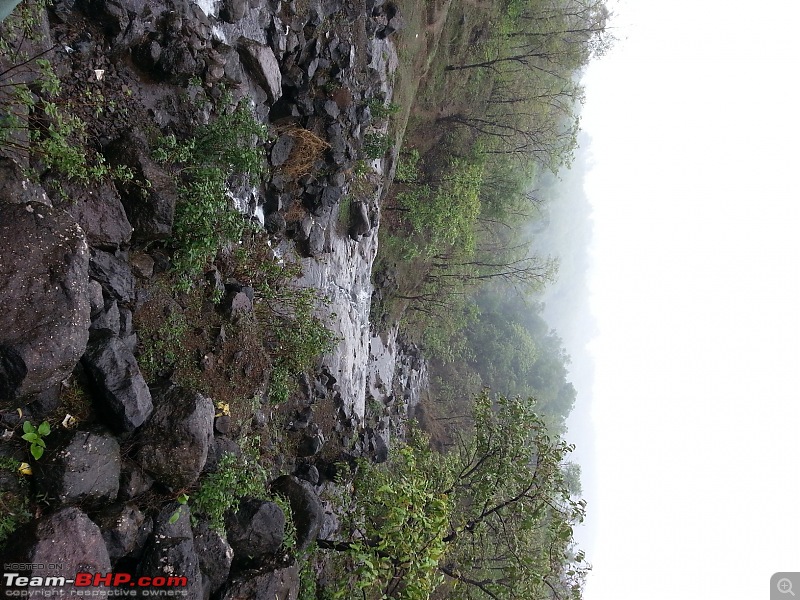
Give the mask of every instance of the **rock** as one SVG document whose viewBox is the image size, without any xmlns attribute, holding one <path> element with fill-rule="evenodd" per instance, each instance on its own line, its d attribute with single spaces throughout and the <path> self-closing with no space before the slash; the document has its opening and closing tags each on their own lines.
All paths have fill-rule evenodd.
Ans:
<svg viewBox="0 0 800 600">
<path fill-rule="evenodd" d="M 150 391 L 142 375 L 132 351 L 119 337 L 107 331 L 100 330 L 93 333 L 82 362 L 99 392 L 102 400 L 101 410 L 105 410 L 108 421 L 117 430 L 128 432 L 140 427 L 154 410 Z"/>
<path fill-rule="evenodd" d="M 310 431 L 308 431 L 299 442 L 297 452 L 298 456 L 303 457 L 309 457 L 318 454 L 321 450 L 325 442 L 324 437 L 316 426 Z"/>
<path fill-rule="evenodd" d="M 153 276 L 154 272 L 155 261 L 153 257 L 143 252 L 132 252 L 129 257 L 129 261 L 128 261 L 135 276 L 145 279 L 149 279 Z"/>
<path fill-rule="evenodd" d="M 350 208 L 350 221 L 349 234 L 352 240 L 358 241 L 363 236 L 369 233 L 372 228 L 369 216 L 367 206 L 364 202 L 353 202 Z"/>
<path fill-rule="evenodd" d="M 281 550 L 284 539 L 285 523 L 285 517 L 281 508 L 275 503 L 252 499 L 240 500 L 239 510 L 226 516 L 226 528 L 228 540 L 233 550 L 234 555 L 233 562 L 237 569 L 258 567 L 263 565 L 268 558 L 276 556 Z"/>
<path fill-rule="evenodd" d="M 119 194 L 111 182 L 103 182 L 94 184 L 90 187 L 65 180 L 60 182 L 66 196 L 63 209 L 71 215 L 84 230 L 89 244 L 98 248 L 114 250 L 129 243 L 133 230 L 123 208 Z"/>
<path fill-rule="evenodd" d="M 286 497 L 291 505 L 292 516 L 297 532 L 297 545 L 299 550 L 303 550 L 317 539 L 322 524 L 323 514 L 319 498 L 308 483 L 299 481 L 295 476 L 283 475 L 271 483 L 271 490 Z"/>
<path fill-rule="evenodd" d="M 297 600 L 299 592 L 300 584 L 297 563 L 287 568 L 271 570 L 245 572 L 233 578 L 227 586 L 222 596 L 222 600 L 237 600 L 245 598 L 271 600 L 275 598 L 282 600 Z"/>
<path fill-rule="evenodd" d="M 193 533 L 191 528 L 190 511 L 188 507 L 174 502 L 164 507 L 154 519 L 153 532 L 150 542 L 144 552 L 137 572 L 138 576 L 159 577 L 170 577 L 179 576 L 186 577 L 188 584 L 184 589 L 190 599 L 202 599 L 202 580 L 199 564 L 199 559 L 195 550 Z"/>
<path fill-rule="evenodd" d="M 120 330 L 120 311 L 116 300 L 110 301 L 105 309 L 92 316 L 92 322 L 90 326 L 90 330 L 105 330 L 117 336 Z"/>
<path fill-rule="evenodd" d="M 121 257 L 101 250 L 92 249 L 89 267 L 89 275 L 102 285 L 105 295 L 127 303 L 135 299 L 135 281 L 128 262 Z"/>
<path fill-rule="evenodd" d="M 51 202 L 44 190 L 39 184 L 34 183 L 24 175 L 22 167 L 11 158 L 3 156 L 0 160 L 0 202 L 6 202 L 18 204 L 24 204 L 35 202 L 51 206 Z"/>
<path fill-rule="evenodd" d="M 340 111 L 338 104 L 333 100 L 329 100 L 324 103 L 324 110 L 327 115 L 334 119 L 338 118 Z"/>
<path fill-rule="evenodd" d="M 233 558 L 233 549 L 222 534 L 212 529 L 207 522 L 201 520 L 193 529 L 195 551 L 199 560 L 199 566 L 203 577 L 204 591 L 205 597 L 210 597 L 220 589 L 229 576 Z"/>
<path fill-rule="evenodd" d="M 336 206 L 340 200 L 343 194 L 343 190 L 336 186 L 327 185 L 324 189 L 321 196 L 322 206 L 326 208 Z"/>
<path fill-rule="evenodd" d="M 294 473 L 298 478 L 306 481 L 313 485 L 317 485 L 320 480 L 320 475 L 318 469 L 313 465 L 303 463 L 297 466 Z"/>
<path fill-rule="evenodd" d="M 253 311 L 253 303 L 246 293 L 241 292 L 229 292 L 223 299 L 220 305 L 221 311 L 234 322 Z"/>
<path fill-rule="evenodd" d="M 215 418 L 214 425 L 215 432 L 221 435 L 227 435 L 230 431 L 232 424 L 232 420 L 230 416 L 226 415 L 221 415 Z"/>
<path fill-rule="evenodd" d="M 36 394 L 56 386 L 71 373 L 84 351 L 87 343 L 90 314 L 88 286 L 89 251 L 83 231 L 67 213 L 38 203 L 24 204 L 9 204 L 0 196 L 0 297 L 4 306 L 0 313 L 0 346 L 14 349 L 14 382 L 22 372 L 19 358 L 23 360 L 26 371 L 25 377 L 14 385 L 18 397 Z M 11 356 L 10 350 L 5 350 L 6 357 Z"/>
<path fill-rule="evenodd" d="M 223 0 L 222 6 L 220 12 L 220 18 L 229 23 L 235 23 L 241 19 L 242 19 L 249 9 L 249 0 Z"/>
<path fill-rule="evenodd" d="M 90 520 L 88 516 L 76 507 L 65 507 L 18 530 L 10 540 L 11 545 L 3 555 L 3 563 L 31 563 L 45 567 L 36 571 L 36 575 L 43 577 L 70 577 L 79 572 L 107 574 L 111 569 L 110 559 L 99 527 Z M 71 583 L 59 588 L 65 591 L 67 595 L 75 594 L 77 589 Z M 96 590 L 99 597 L 106 597 L 103 588 Z"/>
<path fill-rule="evenodd" d="M 174 490 L 186 488 L 192 485 L 197 479 L 206 462 L 213 435 L 214 407 L 211 400 L 191 390 L 176 385 L 165 390 L 160 390 L 155 398 L 155 408 L 150 419 L 141 429 L 139 440 L 140 444 L 139 461 L 143 468 L 161 483 Z"/>
<path fill-rule="evenodd" d="M 276 235 L 282 232 L 286 229 L 286 220 L 279 212 L 273 212 L 266 216 L 264 223 L 264 227 L 267 232 L 272 235 Z"/>
<path fill-rule="evenodd" d="M 280 136 L 273 146 L 270 155 L 270 161 L 273 166 L 277 167 L 283 165 L 288 160 L 295 143 L 295 139 L 291 135 L 285 134 Z"/>
<path fill-rule="evenodd" d="M 91 318 L 93 320 L 103 312 L 105 311 L 105 303 L 102 286 L 98 281 L 90 279 L 88 289 L 89 293 L 90 311 Z"/>
<path fill-rule="evenodd" d="M 227 452 L 235 455 L 241 458 L 242 452 L 238 445 L 235 441 L 221 434 L 215 437 L 209 449 L 204 471 L 208 472 L 212 472 L 216 471 L 219 461 Z"/>
<path fill-rule="evenodd" d="M 94 520 L 99 526 L 108 551 L 112 566 L 123 558 L 138 560 L 141 556 L 153 528 L 152 519 L 148 517 L 133 503 L 115 504 L 104 509 L 95 516 Z"/>
<path fill-rule="evenodd" d="M 178 199 L 178 193 L 175 177 L 163 169 L 150 158 L 150 149 L 145 136 L 136 130 L 129 133 L 109 146 L 106 155 L 113 166 L 126 165 L 132 170 L 135 181 L 146 181 L 150 184 L 146 188 L 133 182 L 116 184 L 128 219 L 134 228 L 133 239 L 140 242 L 145 242 L 167 239 L 171 234 L 174 217 L 175 205 Z"/>
<path fill-rule="evenodd" d="M 151 489 L 154 482 L 153 478 L 143 471 L 140 466 L 132 462 L 123 462 L 121 470 L 118 500 L 123 501 L 131 500 L 143 494 Z"/>
<path fill-rule="evenodd" d="M 258 85 L 267 92 L 271 104 L 276 101 L 282 96 L 282 77 L 280 67 L 271 48 L 251 39 L 244 37 L 240 37 L 237 44 L 237 49 L 242 62 L 245 68 L 255 80 Z"/>
<path fill-rule="evenodd" d="M 96 504 L 115 501 L 118 493 L 119 487 L 121 458 L 119 445 L 115 437 L 106 432 L 75 431 L 57 453 L 45 453 L 46 460 L 35 470 L 37 486 L 40 490 L 44 490 L 63 504 L 75 504 L 79 503 Z"/>
<path fill-rule="evenodd" d="M 21 355 L 13 348 L 8 346 L 0 345 L 0 402 L 11 401 L 16 395 L 17 390 L 27 374 L 27 368 Z"/>
</svg>

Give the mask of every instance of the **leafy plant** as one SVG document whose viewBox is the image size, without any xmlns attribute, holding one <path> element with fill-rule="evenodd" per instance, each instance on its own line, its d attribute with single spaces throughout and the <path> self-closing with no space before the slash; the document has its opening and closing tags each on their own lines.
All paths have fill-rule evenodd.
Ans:
<svg viewBox="0 0 800 600">
<path fill-rule="evenodd" d="M 187 494 L 183 493 L 176 498 L 176 502 L 178 502 L 179 506 L 175 512 L 171 516 L 169 520 L 169 524 L 173 524 L 177 522 L 180 518 L 184 506 L 188 504 L 189 497 Z"/>
<path fill-rule="evenodd" d="M 391 147 L 391 139 L 388 134 L 382 133 L 371 132 L 364 135 L 363 148 L 364 156 L 370 159 L 381 159 Z"/>
<path fill-rule="evenodd" d="M 234 173 L 246 174 L 253 182 L 265 169 L 264 141 L 269 137 L 267 127 L 259 122 L 247 101 L 234 106 L 227 94 L 220 102 L 217 117 L 199 128 L 194 137 L 180 142 L 172 134 L 160 139 L 153 153 L 156 161 L 180 165 L 180 200 L 176 206 L 172 240 L 176 249 L 173 259 L 175 269 L 190 278 L 200 273 L 223 245 L 239 239 L 245 228 L 245 219 L 231 206 L 227 193 L 227 180 Z"/>
<path fill-rule="evenodd" d="M 267 495 L 266 488 L 266 472 L 258 462 L 253 447 L 240 457 L 232 453 L 226 453 L 221 457 L 216 471 L 205 476 L 202 481 L 199 489 L 195 495 L 191 506 L 194 514 L 202 514 L 207 517 L 212 528 L 220 532 L 224 531 L 224 519 L 226 512 L 238 510 L 240 499 L 246 496 L 265 499 Z M 257 448 L 257 440 L 253 439 L 250 443 Z"/>
<path fill-rule="evenodd" d="M 51 432 L 50 424 L 46 421 L 42 422 L 38 427 L 34 426 L 30 421 L 25 421 L 23 425 L 23 432 L 22 439 L 30 443 L 30 451 L 35 460 L 39 460 L 42 456 L 46 447 L 43 437 L 48 436 Z"/>
<path fill-rule="evenodd" d="M 0 146 L 10 155 L 40 161 L 41 166 L 69 179 L 84 183 L 112 176 L 128 182 L 132 179 L 132 172 L 127 167 L 111 168 L 100 154 L 90 148 L 86 122 L 77 115 L 77 103 L 95 107 L 95 116 L 99 116 L 108 105 L 99 91 L 87 91 L 79 101 L 62 99 L 61 81 L 54 72 L 50 61 L 44 57 L 52 48 L 46 49 L 31 57 L 25 50 L 30 44 L 43 41 L 42 24 L 45 1 L 34 1 L 21 4 L 0 26 L 0 55 L 6 59 L 0 62 Z"/>
<path fill-rule="evenodd" d="M 380 119 L 387 118 L 396 114 L 399 112 L 401 107 L 397 104 L 393 103 L 385 104 L 383 100 L 376 98 L 370 98 L 367 102 L 367 104 L 373 117 Z"/>
<path fill-rule="evenodd" d="M 420 155 L 418 149 L 412 149 L 407 151 L 403 151 L 400 156 L 395 171 L 395 180 L 404 183 L 411 183 L 419 180 L 419 167 Z"/>
</svg>

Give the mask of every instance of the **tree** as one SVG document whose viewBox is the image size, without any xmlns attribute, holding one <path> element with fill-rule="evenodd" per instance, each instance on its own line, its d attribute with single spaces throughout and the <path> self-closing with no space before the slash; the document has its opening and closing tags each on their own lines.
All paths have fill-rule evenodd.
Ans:
<svg viewBox="0 0 800 600">
<path fill-rule="evenodd" d="M 355 502 L 350 513 L 355 524 L 350 539 L 342 541 L 320 540 L 320 548 L 344 553 L 354 580 L 340 582 L 340 597 L 346 597 L 351 585 L 357 585 L 363 598 L 423 599 L 431 596 L 501 600 L 526 600 L 579 598 L 588 566 L 573 544 L 573 526 L 584 518 L 585 502 L 572 496 L 575 472 L 564 460 L 573 447 L 548 433 L 543 421 L 534 413 L 534 400 L 491 398 L 487 391 L 476 398 L 471 433 L 459 441 L 457 449 L 443 455 L 432 452 L 419 434 L 395 455 L 388 467 L 362 465 L 355 482 Z"/>
</svg>

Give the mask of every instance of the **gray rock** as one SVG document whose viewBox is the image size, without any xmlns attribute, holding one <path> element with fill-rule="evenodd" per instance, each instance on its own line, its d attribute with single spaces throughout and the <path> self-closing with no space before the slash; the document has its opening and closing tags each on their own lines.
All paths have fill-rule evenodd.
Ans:
<svg viewBox="0 0 800 600">
<path fill-rule="evenodd" d="M 196 482 L 205 464 L 213 437 L 214 407 L 210 399 L 188 389 L 176 386 L 164 390 L 160 390 L 154 399 L 155 408 L 150 419 L 141 429 L 139 440 L 140 444 L 139 461 L 143 468 L 161 483 L 174 490 L 186 488 Z"/>
<path fill-rule="evenodd" d="M 273 146 L 270 155 L 270 161 L 273 166 L 277 167 L 283 165 L 288 160 L 295 143 L 294 139 L 291 135 L 285 134 L 280 136 Z"/>
<path fill-rule="evenodd" d="M 252 499 L 241 500 L 238 511 L 226 516 L 226 528 L 228 540 L 233 550 L 234 555 L 233 562 L 237 568 L 250 568 L 262 566 L 268 558 L 274 557 L 280 552 L 284 539 L 285 517 L 280 507 L 275 503 Z"/>
<path fill-rule="evenodd" d="M 174 217 L 175 205 L 178 199 L 178 191 L 174 176 L 164 170 L 150 158 L 150 149 L 145 136 L 134 130 L 112 144 L 106 152 L 107 157 L 113 166 L 126 165 L 132 170 L 135 180 L 148 182 L 149 186 L 145 188 L 134 183 L 117 184 L 128 219 L 134 228 L 133 239 L 142 242 L 167 239 L 171 234 Z"/>
<path fill-rule="evenodd" d="M 109 555 L 99 527 L 90 520 L 88 516 L 76 507 L 67 507 L 34 522 L 17 531 L 11 539 L 11 546 L 3 555 L 3 563 L 17 562 L 44 565 L 43 569 L 37 569 L 36 575 L 43 577 L 63 577 L 68 573 L 72 575 L 81 572 L 107 574 L 111 569 Z M 59 588 L 70 595 L 70 591 L 87 588 L 76 588 L 72 583 Z M 105 597 L 104 589 L 99 587 L 97 597 Z M 35 588 L 28 588 L 32 593 Z M 36 588 L 40 593 L 42 588 Z"/>
<path fill-rule="evenodd" d="M 193 527 L 195 551 L 199 560 L 199 566 L 203 576 L 205 592 L 210 596 L 216 593 L 223 585 L 229 576 L 233 558 L 233 549 L 224 536 L 211 528 L 207 522 L 202 521 Z"/>
<path fill-rule="evenodd" d="M 133 503 L 115 504 L 104 509 L 93 519 L 99 526 L 109 554 L 112 565 L 122 558 L 139 559 L 152 531 L 152 519 L 148 517 Z"/>
<path fill-rule="evenodd" d="M 90 187 L 73 183 L 68 180 L 60 182 L 66 196 L 64 210 L 70 214 L 84 230 L 90 245 L 99 248 L 114 250 L 129 243 L 133 231 L 126 215 L 118 192 L 111 182 L 96 183 Z"/>
<path fill-rule="evenodd" d="M 132 252 L 129 257 L 129 263 L 135 276 L 145 279 L 149 279 L 153 276 L 154 272 L 155 261 L 152 256 L 142 252 Z"/>
<path fill-rule="evenodd" d="M 255 80 L 257 84 L 267 92 L 271 103 L 275 102 L 282 96 L 282 77 L 280 67 L 272 49 L 252 39 L 240 37 L 237 44 L 237 49 L 242 62 L 245 68 Z"/>
<path fill-rule="evenodd" d="M 343 194 L 343 190 L 337 186 L 328 185 L 323 190 L 321 198 L 322 206 L 326 208 L 336 206 L 340 200 Z"/>
<path fill-rule="evenodd" d="M 150 391 L 142 375 L 137 362 L 130 349 L 119 337 L 107 331 L 99 330 L 93 333 L 82 362 L 98 390 L 109 422 L 116 429 L 122 431 L 132 431 L 142 425 L 154 410 Z"/>
<path fill-rule="evenodd" d="M 131 500 L 141 495 L 150 490 L 153 486 L 154 482 L 153 478 L 143 471 L 140 466 L 132 462 L 124 462 L 121 469 L 120 482 L 118 500 L 123 501 Z"/>
<path fill-rule="evenodd" d="M 115 298 L 123 302 L 131 302 L 135 297 L 135 281 L 128 262 L 117 255 L 93 248 L 91 252 L 91 257 L 89 267 L 89 274 L 91 278 L 101 283 L 106 296 Z"/>
<path fill-rule="evenodd" d="M 222 596 L 222 600 L 237 600 L 245 598 L 271 600 L 275 598 L 282 600 L 297 600 L 299 592 L 300 584 L 297 563 L 287 568 L 272 570 L 245 572 L 233 578 L 229 583 Z"/>
<path fill-rule="evenodd" d="M 26 204 L 30 202 L 36 202 L 51 206 L 51 201 L 41 186 L 29 180 L 24 174 L 21 166 L 11 158 L 5 157 L 0 157 L 0 201 L 18 204 Z"/>
<path fill-rule="evenodd" d="M 273 212 L 266 216 L 264 223 L 264 227 L 269 234 L 274 235 L 283 232 L 286 228 L 286 220 L 279 212 Z"/>
<path fill-rule="evenodd" d="M 118 335 L 120 330 L 120 311 L 116 300 L 107 303 L 105 310 L 92 315 L 92 322 L 90 326 L 90 330 L 105 330 L 110 332 L 115 335 Z"/>
<path fill-rule="evenodd" d="M 51 388 L 69 375 L 84 352 L 88 338 L 90 311 L 88 288 L 89 254 L 84 232 L 67 213 L 41 204 L 8 204 L 0 197 L 0 296 L 2 303 L 0 314 L 0 345 L 10 348 L 25 362 L 26 377 L 15 385 L 17 396 L 32 395 Z"/>
<path fill-rule="evenodd" d="M 121 457 L 119 445 L 115 437 L 105 432 L 75 431 L 57 453 L 45 453 L 45 460 L 36 471 L 37 486 L 64 504 L 112 502 L 116 499 L 119 488 Z"/>
<path fill-rule="evenodd" d="M 176 503 L 170 503 L 161 510 L 154 520 L 153 531 L 150 542 L 144 552 L 137 572 L 138 576 L 161 577 L 182 576 L 187 578 L 188 584 L 186 588 L 188 598 L 195 599 L 202 598 L 202 579 L 191 526 L 190 511 L 187 506 Z"/>
<path fill-rule="evenodd" d="M 323 512 L 319 498 L 308 483 L 298 480 L 295 476 L 283 475 L 271 483 L 271 491 L 282 495 L 288 499 L 291 506 L 293 520 L 296 528 L 298 549 L 303 550 L 317 539 L 322 524 Z"/>
<path fill-rule="evenodd" d="M 355 202 L 351 204 L 350 213 L 350 221 L 349 234 L 352 239 L 357 241 L 363 236 L 369 233 L 372 228 L 372 226 L 366 204 L 362 202 Z"/>
<path fill-rule="evenodd" d="M 220 17 L 225 21 L 229 23 L 235 23 L 243 18 L 249 9 L 249 0 L 224 0 L 220 12 Z"/>
</svg>

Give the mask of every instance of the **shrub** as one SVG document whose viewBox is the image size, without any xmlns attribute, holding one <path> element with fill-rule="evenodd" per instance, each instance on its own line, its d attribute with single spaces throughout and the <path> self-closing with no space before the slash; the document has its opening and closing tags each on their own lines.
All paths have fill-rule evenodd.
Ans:
<svg viewBox="0 0 800 600">
<path fill-rule="evenodd" d="M 369 159 L 381 159 L 391 147 L 391 140 L 388 134 L 371 132 L 364 135 L 363 150 L 364 156 Z"/>
<path fill-rule="evenodd" d="M 265 155 L 262 143 L 268 136 L 267 127 L 257 121 L 249 104 L 243 102 L 232 108 L 230 97 L 226 95 L 220 103 L 219 116 L 201 127 L 193 138 L 180 142 L 171 134 L 160 139 L 154 152 L 154 158 L 159 161 L 181 165 L 180 200 L 176 207 L 173 235 L 175 250 L 173 261 L 174 268 L 189 277 L 199 274 L 222 246 L 240 238 L 245 228 L 245 219 L 231 206 L 227 193 L 227 180 L 234 173 L 246 174 L 253 181 L 264 171 Z"/>
</svg>

